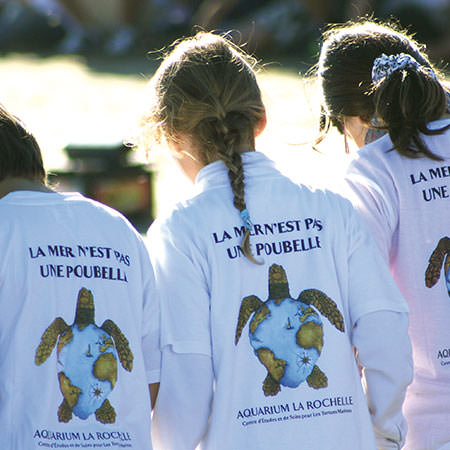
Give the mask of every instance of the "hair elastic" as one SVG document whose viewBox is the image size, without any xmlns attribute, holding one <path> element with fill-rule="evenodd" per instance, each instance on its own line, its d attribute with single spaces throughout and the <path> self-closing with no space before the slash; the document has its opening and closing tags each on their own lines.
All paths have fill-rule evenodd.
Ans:
<svg viewBox="0 0 450 450">
<path fill-rule="evenodd" d="M 383 54 L 374 60 L 371 76 L 373 83 L 377 83 L 383 79 L 389 77 L 393 72 L 407 68 L 419 69 L 420 68 L 426 72 L 435 79 L 437 79 L 436 75 L 431 68 L 420 65 L 415 58 L 408 54 L 404 53 L 400 53 L 395 55 L 389 55 Z"/>
<path fill-rule="evenodd" d="M 243 209 L 240 213 L 241 219 L 243 220 L 244 226 L 247 230 L 251 230 L 253 227 L 253 225 L 250 219 L 250 217 L 248 209 Z"/>
</svg>

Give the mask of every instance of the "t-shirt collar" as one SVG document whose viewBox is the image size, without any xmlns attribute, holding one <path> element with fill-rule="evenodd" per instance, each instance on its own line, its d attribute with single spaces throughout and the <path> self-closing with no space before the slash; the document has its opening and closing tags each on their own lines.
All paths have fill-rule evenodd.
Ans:
<svg viewBox="0 0 450 450">
<path fill-rule="evenodd" d="M 35 204 L 36 203 L 46 204 L 47 203 L 53 203 L 56 201 L 63 201 L 73 199 L 77 199 L 82 198 L 81 194 L 77 192 L 42 192 L 38 191 L 16 190 L 18 191 L 13 191 L 4 196 L 1 200 L 4 200 L 5 203 L 17 203 L 23 205 L 29 203 Z"/>
<path fill-rule="evenodd" d="M 197 193 L 213 187 L 228 186 L 229 184 L 228 170 L 223 161 L 216 161 L 202 168 L 198 174 L 195 183 L 195 189 Z M 247 181 L 253 177 L 267 175 L 274 172 L 274 162 L 262 153 L 257 151 L 251 151 L 242 153 L 242 159 L 244 170 L 244 176 Z"/>
</svg>

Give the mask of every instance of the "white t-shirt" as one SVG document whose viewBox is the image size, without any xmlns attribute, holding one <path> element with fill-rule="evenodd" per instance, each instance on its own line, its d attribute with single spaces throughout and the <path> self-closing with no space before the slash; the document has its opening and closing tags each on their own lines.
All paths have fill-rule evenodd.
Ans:
<svg viewBox="0 0 450 450">
<path fill-rule="evenodd" d="M 410 310 L 410 334 L 413 347 L 414 365 L 414 380 L 408 390 L 404 409 L 408 424 L 407 449 L 433 449 L 445 442 L 450 443 L 450 429 L 448 425 L 450 416 L 450 238 L 450 130 L 442 135 L 424 136 L 425 143 L 432 152 L 442 157 L 444 161 L 436 161 L 426 158 L 413 159 L 400 156 L 396 151 L 389 151 L 392 147 L 391 140 L 386 136 L 361 149 L 349 168 L 347 178 L 355 197 L 354 201 L 366 218 L 385 257 L 389 261 L 392 274 L 409 304 Z M 449 124 L 449 119 L 431 123 L 431 128 L 440 128 Z M 435 256 L 430 266 L 429 261 L 434 252 Z"/>
<path fill-rule="evenodd" d="M 212 163 L 201 170 L 196 181 L 197 194 L 179 205 L 167 217 L 157 219 L 149 230 L 149 246 L 161 303 L 161 346 L 168 355 L 192 355 L 192 364 L 180 364 L 179 372 L 165 371 L 164 356 L 161 374 L 161 389 L 154 416 L 162 448 L 190 449 L 193 417 L 205 422 L 199 433 L 203 434 L 202 449 L 235 449 L 375 449 L 374 433 L 352 346 L 353 334 L 362 318 L 380 311 L 405 314 L 407 307 L 379 254 L 349 202 L 334 194 L 296 185 L 278 172 L 262 153 L 243 153 L 247 206 L 254 226 L 251 239 L 252 254 L 264 264 L 256 265 L 245 258 L 239 248 L 243 232 L 243 222 L 234 206 L 226 168 L 221 161 Z M 376 355 L 384 361 L 376 369 L 393 377 L 394 387 L 385 398 L 389 398 L 391 415 L 377 423 L 382 433 L 398 440 L 404 429 L 400 410 L 405 388 L 410 378 L 410 349 L 405 326 L 397 329 L 387 328 L 361 340 L 367 342 L 359 350 L 368 361 Z M 199 380 L 209 381 L 211 373 L 215 381 L 211 407 L 198 394 Z M 395 358 L 383 359 L 383 348 L 394 335 L 399 342 Z M 176 385 L 188 385 L 177 398 Z M 365 352 L 369 346 L 376 349 L 370 357 Z M 184 420 L 180 412 L 184 408 L 189 419 Z M 204 358 L 211 358 L 210 370 Z M 356 331 L 365 334 L 362 324 Z M 368 388 L 376 391 L 376 382 Z"/>
<path fill-rule="evenodd" d="M 118 212 L 75 193 L 68 194 L 16 191 L 0 199 L 0 381 L 0 447 L 10 450 L 25 450 L 52 448 L 72 448 L 151 449 L 149 383 L 159 382 L 159 310 L 154 288 L 154 278 L 147 250 L 140 236 Z"/>
</svg>

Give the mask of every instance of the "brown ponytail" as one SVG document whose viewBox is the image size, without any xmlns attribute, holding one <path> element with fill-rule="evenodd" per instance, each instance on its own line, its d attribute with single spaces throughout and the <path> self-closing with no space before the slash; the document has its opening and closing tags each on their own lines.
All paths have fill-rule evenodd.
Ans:
<svg viewBox="0 0 450 450">
<path fill-rule="evenodd" d="M 395 150 L 402 155 L 411 158 L 425 156 L 433 160 L 442 160 L 442 158 L 429 151 L 419 133 L 426 135 L 437 135 L 446 130 L 449 126 L 439 129 L 429 129 L 428 124 L 432 121 L 439 119 L 444 115 L 447 107 L 447 94 L 440 82 L 428 72 L 419 68 L 411 67 L 396 71 L 373 88 L 373 100 L 375 107 L 375 114 L 387 129 Z"/>
<path fill-rule="evenodd" d="M 318 68 L 318 74 L 323 96 L 323 114 L 320 125 L 323 134 L 327 133 L 330 123 L 343 133 L 343 118 L 347 116 L 357 116 L 370 127 L 374 120 L 378 124 L 373 128 L 386 130 L 391 138 L 394 150 L 406 157 L 413 158 L 424 156 L 436 160 L 442 159 L 430 151 L 425 144 L 419 134 L 432 135 L 443 133 L 448 127 L 432 130 L 427 127 L 429 123 L 444 116 L 447 106 L 448 93 L 440 79 L 440 74 L 431 64 L 421 46 L 403 30 L 393 24 L 383 24 L 373 21 L 363 20 L 329 28 L 324 34 Z M 372 79 L 373 62 L 382 55 L 397 55 L 402 53 L 412 56 L 417 62 L 417 67 L 409 67 L 395 71 L 374 85 Z"/>
</svg>

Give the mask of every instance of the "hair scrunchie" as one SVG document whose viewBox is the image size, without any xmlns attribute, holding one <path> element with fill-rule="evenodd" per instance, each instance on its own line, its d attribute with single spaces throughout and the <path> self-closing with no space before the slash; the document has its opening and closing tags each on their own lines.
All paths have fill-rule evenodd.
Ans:
<svg viewBox="0 0 450 450">
<path fill-rule="evenodd" d="M 253 225 L 250 219 L 249 211 L 247 209 L 243 209 L 240 213 L 241 218 L 244 224 L 245 229 L 250 230 L 252 229 Z"/>
<path fill-rule="evenodd" d="M 416 59 L 410 55 L 405 53 L 401 53 L 394 55 L 389 55 L 383 54 L 374 60 L 371 76 L 374 84 L 375 84 L 384 79 L 389 77 L 393 72 L 407 68 L 418 69 L 420 68 L 426 72 L 435 79 L 437 79 L 436 75 L 432 69 L 428 67 L 425 67 L 418 63 Z"/>
</svg>

